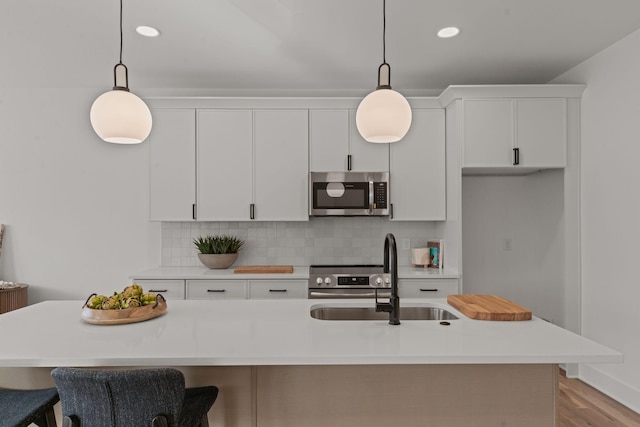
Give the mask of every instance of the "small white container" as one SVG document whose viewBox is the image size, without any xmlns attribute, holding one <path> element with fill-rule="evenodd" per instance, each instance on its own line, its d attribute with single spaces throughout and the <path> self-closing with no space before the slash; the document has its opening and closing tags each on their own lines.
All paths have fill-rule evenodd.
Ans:
<svg viewBox="0 0 640 427">
<path fill-rule="evenodd" d="M 429 248 L 415 248 L 411 250 L 411 264 L 415 267 L 427 267 L 430 263 L 430 252 Z"/>
</svg>

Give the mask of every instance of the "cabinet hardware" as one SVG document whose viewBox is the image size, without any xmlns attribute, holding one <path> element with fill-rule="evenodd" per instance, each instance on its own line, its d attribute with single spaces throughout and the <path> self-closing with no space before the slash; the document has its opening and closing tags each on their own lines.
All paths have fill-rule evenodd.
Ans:
<svg viewBox="0 0 640 427">
<path fill-rule="evenodd" d="M 513 148 L 513 152 L 514 156 L 513 161 L 513 165 L 519 165 L 519 148 Z"/>
<path fill-rule="evenodd" d="M 269 289 L 269 292 L 276 293 L 286 293 L 287 291 L 287 289 Z"/>
<path fill-rule="evenodd" d="M 196 220 L 196 204 L 192 204 L 192 219 L 195 220 Z"/>
<path fill-rule="evenodd" d="M 347 155 L 347 170 L 350 171 L 352 170 L 352 157 L 349 153 L 349 155 Z"/>
<path fill-rule="evenodd" d="M 436 292 L 439 290 L 436 288 L 432 289 L 428 289 L 420 288 L 420 291 L 423 292 Z"/>
<path fill-rule="evenodd" d="M 251 203 L 253 204 L 250 204 L 250 219 L 255 219 L 255 204 Z"/>
<path fill-rule="evenodd" d="M 157 290 L 153 289 L 150 289 L 149 292 L 160 293 L 165 293 L 169 291 L 166 289 Z"/>
<path fill-rule="evenodd" d="M 392 202 L 390 205 L 389 211 L 389 215 L 390 219 L 393 219 L 394 213 L 394 206 Z"/>
<path fill-rule="evenodd" d="M 207 289 L 207 292 L 212 293 L 222 293 L 226 292 L 226 289 Z"/>
</svg>

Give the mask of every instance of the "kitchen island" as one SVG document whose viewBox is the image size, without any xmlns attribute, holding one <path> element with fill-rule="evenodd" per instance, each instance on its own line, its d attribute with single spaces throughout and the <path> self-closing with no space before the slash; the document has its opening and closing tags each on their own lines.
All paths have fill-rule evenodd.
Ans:
<svg viewBox="0 0 640 427">
<path fill-rule="evenodd" d="M 216 301 L 170 301 L 168 311 L 160 317 L 140 323 L 106 326 L 87 324 L 80 319 L 82 301 L 46 301 L 0 316 L 0 386 L 41 386 L 50 384 L 49 371 L 55 366 L 106 367 L 177 366 L 185 372 L 188 385 L 218 384 L 222 395 L 210 413 L 211 425 L 240 426 L 389 426 L 483 426 L 510 425 L 543 427 L 554 426 L 558 363 L 621 363 L 622 354 L 536 318 L 521 322 L 492 322 L 471 320 L 447 305 L 445 300 L 402 300 L 401 305 L 429 304 L 446 309 L 459 317 L 445 326 L 438 321 L 404 321 L 397 327 L 382 321 L 333 321 L 313 319 L 310 314 L 311 307 L 331 305 L 373 305 L 372 300 L 327 301 L 301 300 L 280 301 L 256 300 Z"/>
</svg>

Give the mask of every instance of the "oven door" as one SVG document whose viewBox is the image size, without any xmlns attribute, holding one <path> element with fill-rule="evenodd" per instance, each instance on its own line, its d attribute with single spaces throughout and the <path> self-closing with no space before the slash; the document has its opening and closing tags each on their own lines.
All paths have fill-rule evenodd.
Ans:
<svg viewBox="0 0 640 427">
<path fill-rule="evenodd" d="M 308 299 L 342 299 L 365 298 L 375 298 L 375 292 L 374 288 L 309 288 Z M 390 289 L 378 289 L 378 298 L 390 298 Z"/>
</svg>

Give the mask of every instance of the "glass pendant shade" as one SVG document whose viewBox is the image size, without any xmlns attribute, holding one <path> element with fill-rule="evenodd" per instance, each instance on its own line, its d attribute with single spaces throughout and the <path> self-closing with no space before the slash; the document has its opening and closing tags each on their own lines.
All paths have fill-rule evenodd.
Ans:
<svg viewBox="0 0 640 427">
<path fill-rule="evenodd" d="M 152 125 L 152 117 L 148 106 L 137 96 L 126 90 L 115 89 L 99 96 L 92 105 L 90 113 L 90 121 L 95 131 L 104 141 L 121 144 L 135 144 L 144 141 L 150 133 Z"/>
<path fill-rule="evenodd" d="M 365 97 L 359 104 L 356 114 L 356 125 L 359 132 L 366 141 L 374 143 L 391 143 L 400 141 L 407 133 L 411 125 L 412 117 L 412 113 L 411 108 L 406 98 L 399 93 L 391 89 L 377 89 Z"/>
</svg>

